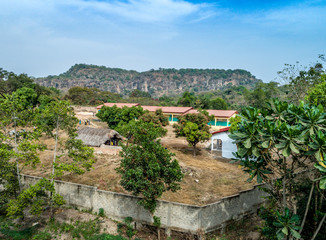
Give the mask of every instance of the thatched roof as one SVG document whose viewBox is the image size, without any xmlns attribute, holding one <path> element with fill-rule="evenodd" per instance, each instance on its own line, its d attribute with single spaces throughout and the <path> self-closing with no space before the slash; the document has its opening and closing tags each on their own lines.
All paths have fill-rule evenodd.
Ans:
<svg viewBox="0 0 326 240">
<path fill-rule="evenodd" d="M 103 144 L 107 141 L 113 138 L 116 138 L 122 140 L 123 138 L 117 131 L 110 129 L 85 127 L 78 130 L 78 135 L 77 139 L 79 139 L 83 141 L 86 145 L 91 146 L 99 146 Z"/>
</svg>

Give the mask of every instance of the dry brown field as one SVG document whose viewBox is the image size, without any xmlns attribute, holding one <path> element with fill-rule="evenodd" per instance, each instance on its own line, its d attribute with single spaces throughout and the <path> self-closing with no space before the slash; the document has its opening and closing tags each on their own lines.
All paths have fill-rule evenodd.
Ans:
<svg viewBox="0 0 326 240">
<path fill-rule="evenodd" d="M 224 197 L 236 194 L 240 191 L 251 188 L 253 184 L 246 181 L 248 177 L 236 164 L 230 163 L 230 159 L 224 159 L 215 154 L 210 152 L 206 147 L 208 143 L 200 144 L 198 147 L 200 150 L 194 158 L 192 148 L 188 146 L 185 138 L 176 138 L 173 132 L 172 126 L 167 126 L 168 132 L 166 136 L 161 139 L 161 144 L 175 154 L 175 158 L 178 160 L 184 174 L 184 178 L 181 184 L 181 190 L 175 193 L 169 192 L 164 193 L 161 199 L 171 201 L 197 205 L 202 205 L 212 203 Z M 119 165 L 120 157 L 116 149 L 113 150 L 105 148 L 95 148 L 96 161 L 92 170 L 82 175 L 71 174 L 67 174 L 61 177 L 60 180 L 94 186 L 100 189 L 117 192 L 128 193 L 119 185 L 120 177 L 115 170 Z M 41 162 L 41 167 L 34 169 L 30 168 L 26 168 L 22 171 L 26 174 L 45 177 L 49 176 L 53 157 L 54 140 L 44 136 L 40 139 L 49 148 L 40 154 Z M 83 120 L 87 119 L 91 120 L 91 126 L 96 128 L 107 127 L 106 123 L 100 122 L 96 117 L 91 114 L 96 109 L 91 107 L 75 107 L 76 117 L 82 120 L 81 128 L 83 125 Z"/>
</svg>

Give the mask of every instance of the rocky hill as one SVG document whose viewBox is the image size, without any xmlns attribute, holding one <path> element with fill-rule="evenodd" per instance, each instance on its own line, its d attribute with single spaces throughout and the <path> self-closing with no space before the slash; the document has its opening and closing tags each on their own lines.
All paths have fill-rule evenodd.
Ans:
<svg viewBox="0 0 326 240">
<path fill-rule="evenodd" d="M 134 89 L 138 89 L 142 91 L 148 92 L 153 96 L 158 97 L 164 95 L 177 95 L 187 90 L 196 92 L 211 91 L 222 89 L 230 85 L 251 87 L 259 80 L 249 72 L 241 69 L 232 70 L 214 69 L 165 69 L 151 70 L 143 72 L 132 71 L 116 68 L 110 68 L 102 66 L 80 64 L 76 64 L 66 72 L 57 76 L 51 76 L 35 79 L 38 84 L 49 87 L 54 87 L 65 91 L 74 86 L 84 86 L 92 88 L 98 88 L 102 90 L 109 91 L 126 95 Z"/>
</svg>

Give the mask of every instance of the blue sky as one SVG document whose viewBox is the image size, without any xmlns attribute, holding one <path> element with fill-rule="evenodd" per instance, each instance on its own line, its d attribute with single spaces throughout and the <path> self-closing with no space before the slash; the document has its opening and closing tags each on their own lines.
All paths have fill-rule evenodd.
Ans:
<svg viewBox="0 0 326 240">
<path fill-rule="evenodd" d="M 285 63 L 293 64 L 297 61 L 304 65 L 310 65 L 317 61 L 318 54 L 326 54 L 326 0 L 296 1 L 223 0 L 217 1 L 144 0 L 0 0 L 0 67 L 16 73 L 24 73 L 37 77 L 60 74 L 76 63 L 85 63 L 143 71 L 160 68 L 203 68 L 244 69 L 266 82 L 273 80 L 277 77 L 277 71 L 282 70 Z"/>
</svg>

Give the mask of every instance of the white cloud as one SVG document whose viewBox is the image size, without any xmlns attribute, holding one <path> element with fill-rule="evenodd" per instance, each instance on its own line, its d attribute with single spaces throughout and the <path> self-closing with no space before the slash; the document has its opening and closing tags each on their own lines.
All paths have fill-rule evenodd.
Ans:
<svg viewBox="0 0 326 240">
<path fill-rule="evenodd" d="M 13 13 L 19 13 L 24 15 L 28 12 L 38 15 L 43 15 L 53 11 L 54 9 L 67 8 L 78 11 L 79 13 L 98 14 L 103 14 L 109 17 L 119 17 L 128 20 L 153 23 L 158 22 L 170 22 L 193 14 L 196 19 L 196 14 L 200 15 L 199 17 L 204 19 L 206 9 L 208 9 L 209 5 L 202 3 L 198 4 L 192 3 L 182 0 L 129 0 L 125 1 L 117 0 L 110 1 L 88 0 L 2 0 L 0 3 L 0 9 L 2 9 L 0 16 L 7 16 Z M 211 15 L 211 13 L 207 13 L 207 17 Z"/>
<path fill-rule="evenodd" d="M 110 3 L 108 2 L 99 2 L 94 0 L 92 1 L 76 1 L 77 4 L 81 4 L 88 8 L 92 8 L 100 12 L 107 14 L 113 14 L 129 19 L 136 21 L 145 22 L 169 22 L 174 20 L 180 17 L 186 16 L 197 12 L 201 9 L 202 5 L 198 4 L 194 4 L 187 2 L 183 1 L 163 0 L 131 0 L 126 2 L 115 1 Z"/>
</svg>

